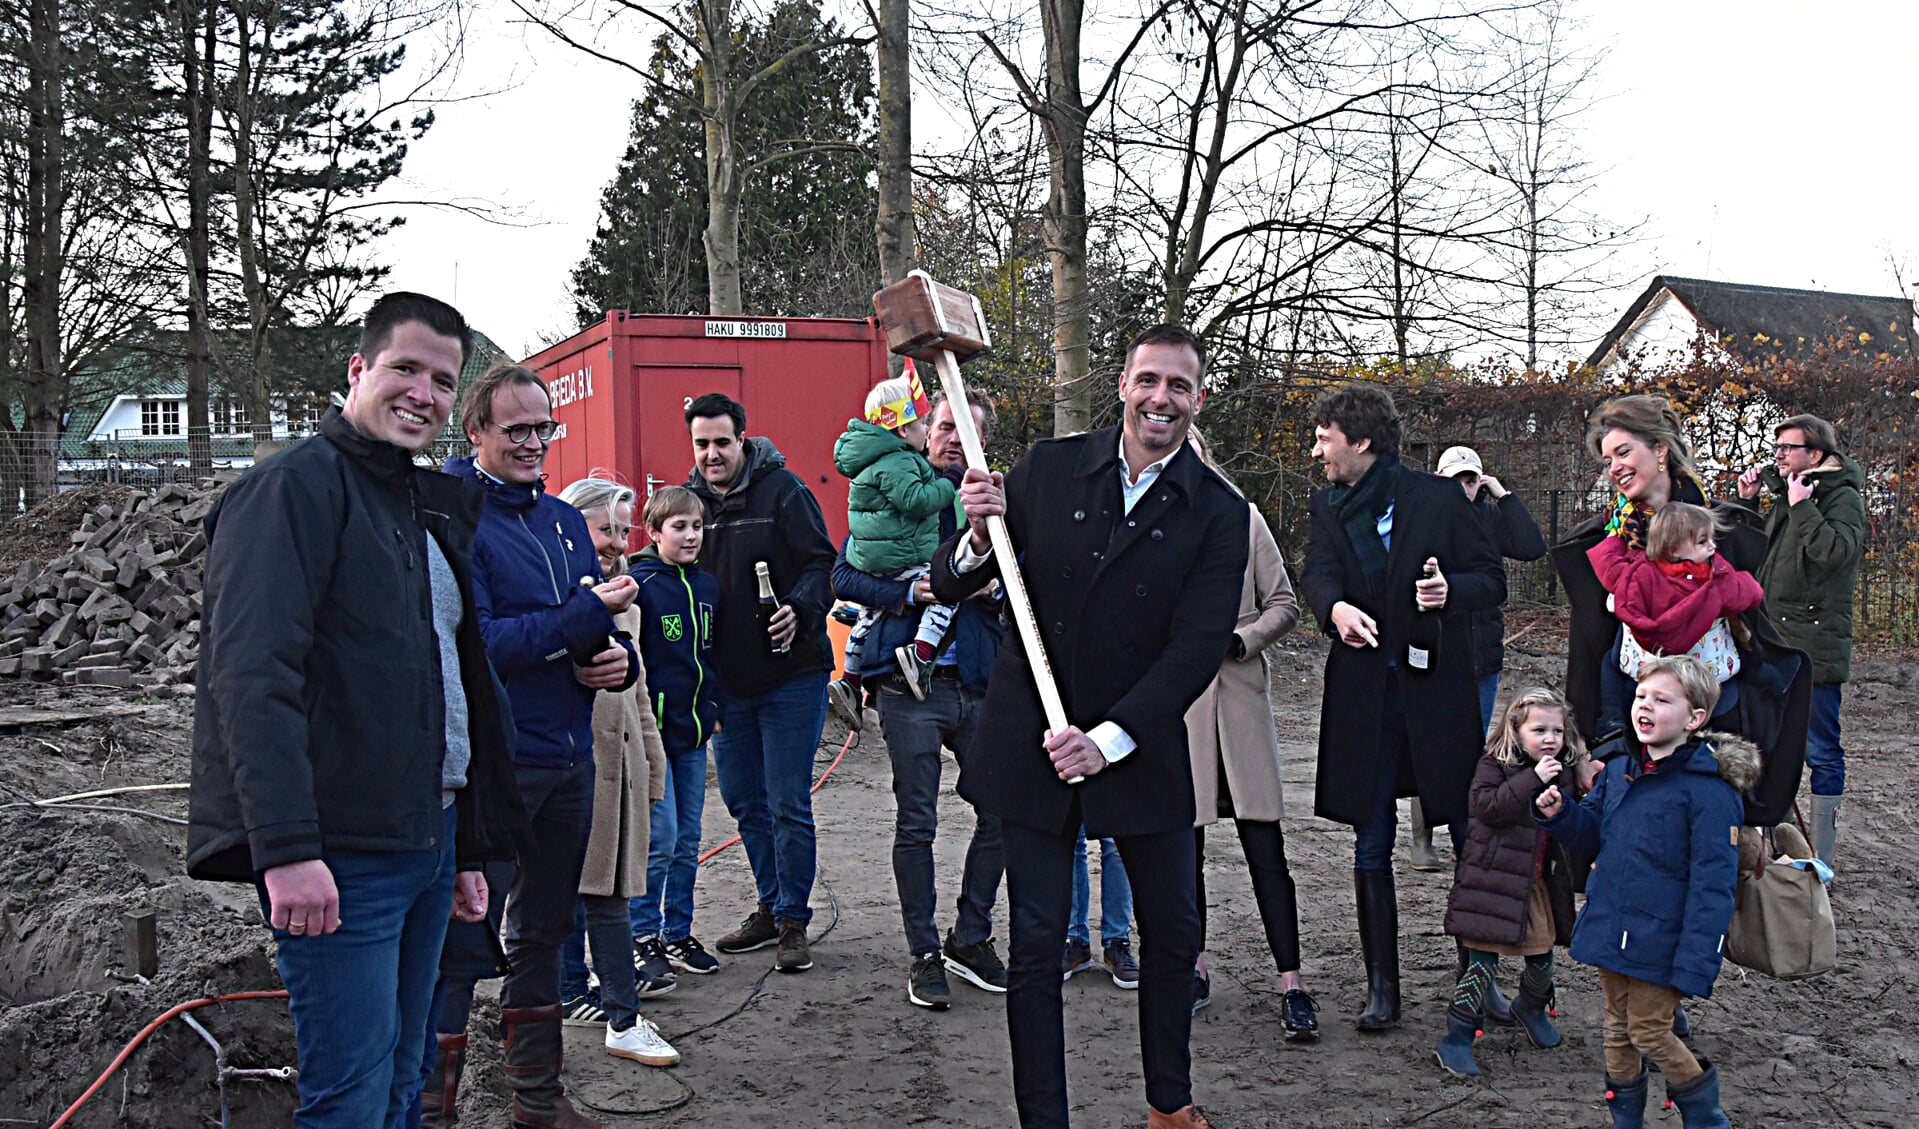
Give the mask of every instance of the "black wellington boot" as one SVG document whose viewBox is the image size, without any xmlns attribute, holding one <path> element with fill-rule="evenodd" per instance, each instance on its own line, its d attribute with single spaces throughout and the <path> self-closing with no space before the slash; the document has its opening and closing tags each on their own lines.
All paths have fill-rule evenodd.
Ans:
<svg viewBox="0 0 1919 1129">
<path fill-rule="evenodd" d="M 1363 1031 L 1382 1030 L 1397 1026 L 1401 1015 L 1400 976 L 1398 946 L 1398 918 L 1393 873 L 1389 870 L 1356 870 L 1354 874 L 1358 923 L 1368 983 L 1367 1003 L 1358 1020 L 1358 1028 Z"/>
</svg>

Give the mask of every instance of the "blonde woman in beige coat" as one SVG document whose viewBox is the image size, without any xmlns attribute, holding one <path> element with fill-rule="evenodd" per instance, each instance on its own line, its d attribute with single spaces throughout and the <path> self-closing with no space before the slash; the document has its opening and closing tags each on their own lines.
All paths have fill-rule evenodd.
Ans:
<svg viewBox="0 0 1919 1129">
<path fill-rule="evenodd" d="M 650 824 L 649 805 L 664 796 L 665 752 L 654 718 L 645 704 L 649 699 L 644 668 L 627 692 L 597 694 L 593 714 L 595 777 L 592 819 L 580 883 L 586 921 L 585 940 L 590 943 L 601 990 L 597 1002 L 586 991 L 582 939 L 577 933 L 563 950 L 563 1012 L 569 1025 L 607 1023 L 606 1052 L 651 1066 L 675 1066 L 681 1057 L 637 1010 L 641 991 L 635 972 L 628 899 L 645 893 Z M 634 498 L 632 489 L 604 479 L 588 478 L 569 484 L 559 497 L 582 511 L 607 578 L 625 574 Z M 636 638 L 640 625 L 637 607 L 614 615 L 616 629 Z M 652 981 L 646 995 L 662 995 L 674 985 L 669 976 L 663 987 Z"/>
<path fill-rule="evenodd" d="M 1299 606 L 1277 545 L 1262 514 L 1248 504 L 1249 557 L 1232 648 L 1215 680 L 1189 710 L 1186 719 L 1196 803 L 1196 891 L 1201 924 L 1202 953 L 1195 973 L 1194 1010 L 1210 1003 L 1210 981 L 1203 953 L 1207 912 L 1204 873 L 1204 828 L 1222 818 L 1233 818 L 1247 862 L 1267 941 L 1282 977 L 1282 1025 L 1290 1041 L 1314 1040 L 1318 1035 L 1316 1005 L 1304 989 L 1300 974 L 1298 913 L 1295 886 L 1287 864 L 1280 822 L 1284 805 L 1276 727 L 1270 695 L 1270 669 L 1264 652 L 1297 624 Z M 1219 470 L 1196 427 L 1188 439 L 1215 471 Z"/>
</svg>

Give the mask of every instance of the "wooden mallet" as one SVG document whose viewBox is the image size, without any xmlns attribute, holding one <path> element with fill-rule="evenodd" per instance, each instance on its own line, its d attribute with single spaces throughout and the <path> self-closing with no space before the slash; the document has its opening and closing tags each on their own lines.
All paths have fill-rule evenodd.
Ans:
<svg viewBox="0 0 1919 1129">
<path fill-rule="evenodd" d="M 959 435 L 969 468 L 990 471 L 968 399 L 958 362 L 989 349 L 992 340 L 976 297 L 939 283 L 923 271 L 915 270 L 902 280 L 874 294 L 873 304 L 891 352 L 933 363 Z M 1029 661 L 1050 731 L 1061 732 L 1070 724 L 1053 675 L 1032 603 L 1021 575 L 1007 526 L 1001 514 L 986 518 L 990 542 L 1000 566 L 1000 575 Z M 1078 783 L 1084 778 L 1075 776 L 1068 783 Z"/>
</svg>

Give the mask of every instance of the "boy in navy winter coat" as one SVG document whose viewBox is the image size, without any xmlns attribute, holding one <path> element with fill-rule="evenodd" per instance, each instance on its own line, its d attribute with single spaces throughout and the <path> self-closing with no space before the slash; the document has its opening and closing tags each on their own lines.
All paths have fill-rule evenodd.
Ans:
<svg viewBox="0 0 1919 1129">
<path fill-rule="evenodd" d="M 1759 753 L 1749 742 L 1721 734 L 1699 735 L 1718 698 L 1719 682 L 1703 662 L 1686 656 L 1651 657 L 1642 664 L 1633 702 L 1627 752 L 1611 759 L 1582 803 L 1569 806 L 1557 786 L 1548 787 L 1535 802 L 1542 826 L 1573 851 L 1598 852 L 1587 886 L 1588 901 L 1574 928 L 1570 954 L 1599 969 L 1605 996 L 1604 1031 L 1608 1100 L 1616 1126 L 1641 1127 L 1647 1093 L 1646 1058 L 1665 1075 L 1668 1094 L 1688 1127 L 1726 1127 L 1716 1067 L 1695 1055 L 1672 1033 L 1673 1011 L 1684 996 L 1708 997 L 1717 974 L 1735 905 L 1738 831 L 1744 817 L 1743 793 L 1759 779 Z"/>
<path fill-rule="evenodd" d="M 697 495 L 682 486 L 659 488 L 648 501 L 642 514 L 650 544 L 632 562 L 642 623 L 638 643 L 647 671 L 648 690 L 669 766 L 664 800 L 652 806 L 646 893 L 630 903 L 631 920 L 643 974 L 656 980 L 671 968 L 697 975 L 715 972 L 720 964 L 691 933 L 706 776 L 706 747 L 720 716 L 723 693 L 714 661 L 712 627 L 720 593 L 718 581 L 695 564 L 703 542 L 704 506 Z"/>
</svg>

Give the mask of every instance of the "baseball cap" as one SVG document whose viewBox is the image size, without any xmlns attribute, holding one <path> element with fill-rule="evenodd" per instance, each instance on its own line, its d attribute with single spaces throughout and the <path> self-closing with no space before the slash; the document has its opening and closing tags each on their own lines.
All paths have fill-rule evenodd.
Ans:
<svg viewBox="0 0 1919 1129">
<path fill-rule="evenodd" d="M 1468 471 L 1477 474 L 1484 474 L 1483 466 L 1479 456 L 1472 448 L 1464 446 L 1454 446 L 1447 449 L 1442 453 L 1435 472 L 1438 476 L 1451 478 Z"/>
</svg>

